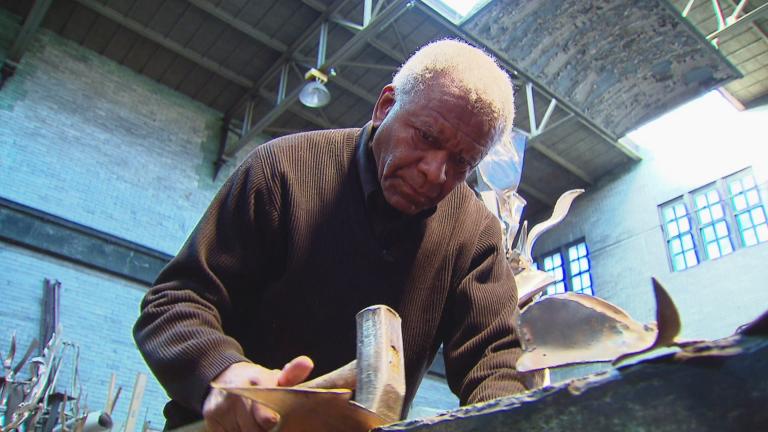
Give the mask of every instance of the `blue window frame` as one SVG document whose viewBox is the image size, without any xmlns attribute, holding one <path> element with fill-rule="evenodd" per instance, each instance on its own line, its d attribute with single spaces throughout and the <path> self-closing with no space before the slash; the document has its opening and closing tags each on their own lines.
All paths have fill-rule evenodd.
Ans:
<svg viewBox="0 0 768 432">
<path fill-rule="evenodd" d="M 745 247 L 768 241 L 768 224 L 766 221 L 766 212 L 760 198 L 760 194 L 753 176 L 749 173 L 737 173 L 727 179 L 730 201 L 734 214 L 739 232 L 741 244 Z"/>
<path fill-rule="evenodd" d="M 594 295 L 593 284 L 591 273 L 591 262 L 589 256 L 589 248 L 584 240 L 578 241 L 561 247 L 534 260 L 536 267 L 548 273 L 554 277 L 555 281 L 546 287 L 544 295 L 558 294 L 568 292 L 574 292 L 583 294 Z"/>
<path fill-rule="evenodd" d="M 691 227 L 688 209 L 684 201 L 681 198 L 662 207 L 663 221 L 663 227 L 667 243 L 667 247 L 674 271 L 679 271 L 697 265 L 699 261 L 696 252 L 694 238 Z"/>
<path fill-rule="evenodd" d="M 672 270 L 679 271 L 698 265 L 700 261 L 717 259 L 732 253 L 737 249 L 751 246 L 768 241 L 768 223 L 766 219 L 766 211 L 761 199 L 760 187 L 756 183 L 751 169 L 748 168 L 679 197 L 659 206 L 665 240 Z"/>
<path fill-rule="evenodd" d="M 568 253 L 571 287 L 572 291 L 578 293 L 593 295 L 592 284 L 590 269 L 591 268 L 587 246 L 585 242 L 581 242 L 568 248 Z"/>
</svg>

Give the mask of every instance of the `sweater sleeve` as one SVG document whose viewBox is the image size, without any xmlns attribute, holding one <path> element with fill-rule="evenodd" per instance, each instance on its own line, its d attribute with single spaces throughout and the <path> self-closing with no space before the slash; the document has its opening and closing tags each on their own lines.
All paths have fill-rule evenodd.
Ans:
<svg viewBox="0 0 768 432">
<path fill-rule="evenodd" d="M 239 343 L 224 332 L 225 323 L 232 318 L 233 308 L 232 296 L 240 290 L 253 287 L 263 279 L 265 243 L 277 224 L 278 216 L 258 149 L 238 169 L 223 186 L 178 254 L 162 271 L 142 301 L 140 315 L 134 327 L 134 337 L 138 347 L 150 368 L 173 400 L 199 414 L 211 380 L 233 363 L 247 360 Z"/>
<path fill-rule="evenodd" d="M 543 373 L 521 373 L 516 371 L 515 364 L 522 352 L 514 322 L 514 316 L 517 309 L 517 291 L 511 269 L 504 256 L 500 228 L 497 220 L 488 214 L 478 237 L 468 271 L 448 304 L 450 317 L 444 343 L 444 356 L 449 386 L 453 392 L 459 396 L 462 405 L 484 401 L 521 392 L 541 384 Z"/>
</svg>

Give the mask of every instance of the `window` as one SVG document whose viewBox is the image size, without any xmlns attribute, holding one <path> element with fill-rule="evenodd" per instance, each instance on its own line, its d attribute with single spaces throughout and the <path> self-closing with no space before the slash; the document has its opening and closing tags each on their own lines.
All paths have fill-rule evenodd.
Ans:
<svg viewBox="0 0 768 432">
<path fill-rule="evenodd" d="M 674 271 L 679 271 L 698 264 L 698 259 L 695 251 L 688 210 L 684 202 L 680 201 L 672 204 L 664 208 L 663 212 L 664 218 L 664 229 L 667 241 L 667 245 Z"/>
<path fill-rule="evenodd" d="M 754 179 L 751 175 L 741 176 L 737 174 L 727 179 L 730 200 L 737 224 L 742 245 L 746 247 L 750 246 L 763 242 L 768 241 L 768 225 L 766 222 L 766 213 L 760 199 L 760 195 L 756 185 Z"/>
<path fill-rule="evenodd" d="M 421 0 L 426 4 L 456 25 L 460 25 L 476 13 L 483 7 L 491 1 L 489 0 Z"/>
<path fill-rule="evenodd" d="M 716 259 L 729 254 L 739 247 L 748 247 L 768 240 L 768 224 L 766 220 L 766 213 L 760 199 L 760 194 L 750 168 L 739 172 L 686 194 L 660 206 L 661 219 L 671 266 L 673 271 L 680 271 L 696 265 L 701 261 Z"/>
<path fill-rule="evenodd" d="M 578 293 L 593 295 L 590 271 L 590 265 L 586 243 L 582 242 L 568 248 L 568 252 L 571 287 L 572 291 Z"/>
<path fill-rule="evenodd" d="M 542 263 L 542 269 L 554 277 L 555 281 L 546 288 L 545 295 L 563 293 L 566 291 L 565 286 L 565 282 L 562 259 L 562 256 L 559 251 L 543 258 Z"/>
<path fill-rule="evenodd" d="M 587 244 L 582 240 L 560 248 L 535 260 L 536 267 L 548 273 L 554 277 L 555 281 L 546 288 L 544 295 L 558 294 L 570 291 L 594 296 L 591 273 L 591 266 Z"/>
</svg>

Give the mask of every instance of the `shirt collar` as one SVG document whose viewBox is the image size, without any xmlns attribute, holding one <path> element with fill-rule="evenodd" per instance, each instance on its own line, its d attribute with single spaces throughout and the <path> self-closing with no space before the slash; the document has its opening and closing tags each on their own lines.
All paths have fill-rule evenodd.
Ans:
<svg viewBox="0 0 768 432">
<path fill-rule="evenodd" d="M 371 201 L 375 199 L 380 199 L 385 207 L 389 208 L 393 212 L 400 213 L 387 203 L 383 196 L 378 178 L 378 171 L 375 159 L 372 152 L 371 143 L 376 131 L 371 122 L 368 122 L 361 130 L 357 144 L 356 155 L 356 161 L 366 205 L 370 211 L 373 207 Z M 414 218 L 419 219 L 425 219 L 435 213 L 437 206 L 424 210 L 415 215 Z"/>
</svg>

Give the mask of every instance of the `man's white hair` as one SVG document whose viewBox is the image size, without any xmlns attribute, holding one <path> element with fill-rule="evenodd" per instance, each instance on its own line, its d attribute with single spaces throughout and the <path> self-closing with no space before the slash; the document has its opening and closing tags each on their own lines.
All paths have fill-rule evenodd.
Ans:
<svg viewBox="0 0 768 432">
<path fill-rule="evenodd" d="M 398 104 L 405 104 L 411 98 L 419 95 L 424 88 L 438 81 L 447 85 L 451 89 L 461 93 L 468 99 L 471 109 L 479 115 L 495 130 L 493 146 L 510 137 L 515 109 L 512 83 L 507 73 L 500 68 L 493 57 L 482 50 L 461 41 L 450 39 L 442 39 L 425 45 L 412 55 L 401 67 L 394 77 L 395 97 Z"/>
</svg>

